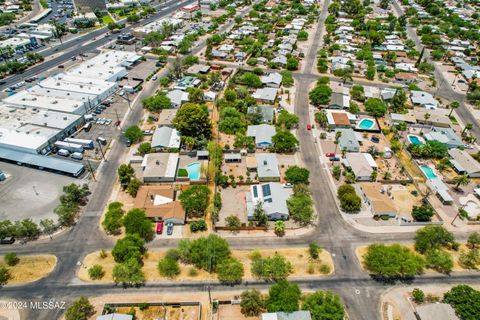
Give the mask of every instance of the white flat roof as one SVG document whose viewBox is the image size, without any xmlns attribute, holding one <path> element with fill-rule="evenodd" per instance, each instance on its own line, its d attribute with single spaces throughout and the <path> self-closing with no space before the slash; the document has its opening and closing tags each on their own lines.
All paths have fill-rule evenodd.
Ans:
<svg viewBox="0 0 480 320">
<path fill-rule="evenodd" d="M 20 46 L 24 46 L 30 44 L 30 40 L 28 39 L 16 37 L 11 37 L 13 38 L 8 38 L 4 40 L 0 41 L 0 47 L 3 48 L 11 46 L 12 47 Z"/>
<path fill-rule="evenodd" d="M 0 145 L 7 147 L 11 147 L 9 148 L 15 147 L 23 149 L 27 149 L 34 150 L 35 152 L 43 146 L 48 143 L 48 138 L 44 137 L 45 136 L 34 135 L 7 129 L 3 128 L 0 128 Z"/>
<path fill-rule="evenodd" d="M 30 93 L 38 95 L 42 95 L 52 97 L 62 98 L 74 100 L 85 103 L 89 100 L 94 100 L 97 95 L 95 94 L 80 92 L 71 92 L 62 90 L 62 88 L 48 88 L 38 85 L 32 87 L 25 90 Z"/>
<path fill-rule="evenodd" d="M 27 124 L 17 129 L 17 132 L 20 132 L 36 136 L 43 137 L 49 140 L 53 138 L 58 134 L 59 134 L 61 130 L 47 127 L 43 127 L 31 124 Z"/>
<path fill-rule="evenodd" d="M 41 94 L 33 94 L 31 89 L 27 89 L 19 92 L 4 99 L 3 100 L 4 104 L 8 105 L 17 106 L 21 106 L 34 108 L 54 110 L 59 111 L 65 112 L 74 113 L 80 108 L 84 108 L 84 103 L 77 100 L 43 95 Z"/>
<path fill-rule="evenodd" d="M 62 73 L 46 79 L 40 82 L 39 85 L 45 88 L 50 88 L 57 89 L 70 92 L 77 92 L 90 94 L 99 95 L 111 89 L 116 86 L 116 83 L 102 80 L 73 76 Z"/>
</svg>

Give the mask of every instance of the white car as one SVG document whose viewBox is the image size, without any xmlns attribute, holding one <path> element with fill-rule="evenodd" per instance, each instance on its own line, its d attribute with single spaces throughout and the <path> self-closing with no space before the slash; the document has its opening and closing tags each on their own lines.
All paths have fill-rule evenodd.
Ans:
<svg viewBox="0 0 480 320">
<path fill-rule="evenodd" d="M 157 75 L 154 75 L 152 78 L 153 82 L 154 81 L 158 79 Z"/>
<path fill-rule="evenodd" d="M 122 96 L 126 93 L 124 92 L 126 91 L 123 90 L 119 91 L 118 95 L 121 96 Z"/>
<path fill-rule="evenodd" d="M 283 188 L 293 188 L 293 184 L 289 183 L 285 183 L 284 185 L 283 183 Z"/>
</svg>

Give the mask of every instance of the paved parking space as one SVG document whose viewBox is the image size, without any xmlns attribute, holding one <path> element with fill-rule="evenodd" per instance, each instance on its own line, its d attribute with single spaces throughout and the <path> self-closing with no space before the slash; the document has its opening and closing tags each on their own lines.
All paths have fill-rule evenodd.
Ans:
<svg viewBox="0 0 480 320">
<path fill-rule="evenodd" d="M 78 183 L 82 183 L 77 179 L 66 176 L 8 163 L 0 162 L 0 169 L 7 174 L 7 181 L 0 182 L 0 220 L 8 219 L 13 221 L 30 218 L 37 222 L 46 218 L 54 219 L 56 221 L 57 217 L 53 212 L 54 208 L 59 204 L 59 197 L 62 193 L 63 186 L 73 182 Z"/>
<path fill-rule="evenodd" d="M 164 227 L 162 234 L 158 235 L 158 234 L 155 235 L 155 239 L 179 239 L 183 238 L 183 229 L 185 226 L 178 225 L 174 225 L 172 235 L 167 235 L 167 227 L 165 224 Z"/>
</svg>

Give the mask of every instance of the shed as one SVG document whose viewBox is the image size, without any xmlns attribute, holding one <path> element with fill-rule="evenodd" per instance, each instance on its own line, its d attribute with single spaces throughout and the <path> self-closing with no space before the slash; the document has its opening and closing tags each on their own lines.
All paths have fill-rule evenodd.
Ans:
<svg viewBox="0 0 480 320">
<path fill-rule="evenodd" d="M 224 161 L 227 163 L 237 162 L 241 162 L 242 158 L 240 153 L 228 153 L 224 154 Z"/>
</svg>

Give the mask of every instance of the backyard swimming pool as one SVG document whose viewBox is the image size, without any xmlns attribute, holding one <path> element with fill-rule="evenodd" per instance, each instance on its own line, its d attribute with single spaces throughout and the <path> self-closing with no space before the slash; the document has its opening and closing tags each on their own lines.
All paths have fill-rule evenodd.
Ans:
<svg viewBox="0 0 480 320">
<path fill-rule="evenodd" d="M 370 130 L 374 128 L 375 124 L 374 120 L 366 118 L 362 118 L 358 124 L 357 123 L 357 128 L 359 129 L 366 130 Z"/>
<path fill-rule="evenodd" d="M 428 179 L 432 179 L 437 178 L 437 176 L 431 167 L 430 167 L 426 165 L 421 165 L 420 168 L 424 174 Z"/>
<path fill-rule="evenodd" d="M 417 145 L 423 145 L 424 143 L 424 142 L 423 138 L 420 137 L 416 135 L 408 135 L 408 139 L 410 143 Z"/>
<path fill-rule="evenodd" d="M 200 169 L 201 165 L 199 162 L 195 162 L 190 164 L 186 167 L 186 168 L 188 172 L 188 176 L 190 180 L 199 180 L 200 178 Z"/>
</svg>

